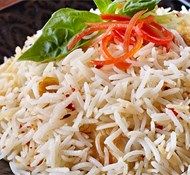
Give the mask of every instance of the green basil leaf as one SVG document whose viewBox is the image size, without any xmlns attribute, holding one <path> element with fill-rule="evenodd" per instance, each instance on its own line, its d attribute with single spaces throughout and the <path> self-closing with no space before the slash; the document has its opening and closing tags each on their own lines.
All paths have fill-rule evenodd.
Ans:
<svg viewBox="0 0 190 175">
<path fill-rule="evenodd" d="M 125 4 L 124 8 L 120 10 L 119 14 L 120 13 L 125 14 L 129 16 L 133 16 L 136 13 L 141 10 L 145 10 L 147 9 L 149 11 L 154 9 L 156 5 L 161 1 L 159 0 L 128 0 Z"/>
<path fill-rule="evenodd" d="M 107 10 L 109 6 L 112 2 L 111 0 L 93 0 L 97 7 L 100 11 L 102 13 L 107 13 Z"/>
<path fill-rule="evenodd" d="M 86 24 L 88 22 L 100 22 L 101 20 L 99 16 L 95 14 L 91 13 L 87 11 L 81 11 L 68 8 L 63 8 L 54 13 L 52 16 L 43 28 L 42 30 L 42 34 L 39 38 L 33 45 L 33 46 L 20 56 L 19 60 L 30 60 L 38 62 L 51 61 L 62 58 L 66 55 L 68 54 L 67 46 L 69 41 L 78 33 L 87 27 Z"/>
<path fill-rule="evenodd" d="M 113 2 L 110 4 L 108 6 L 106 10 L 106 13 L 113 14 L 111 13 L 116 13 L 117 7 L 117 5 L 118 3 L 114 1 L 115 2 Z"/>
</svg>

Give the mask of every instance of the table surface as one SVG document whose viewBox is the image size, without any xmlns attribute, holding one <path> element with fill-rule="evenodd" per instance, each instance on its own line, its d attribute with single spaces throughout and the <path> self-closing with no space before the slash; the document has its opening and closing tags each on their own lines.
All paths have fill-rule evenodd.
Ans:
<svg viewBox="0 0 190 175">
<path fill-rule="evenodd" d="M 71 7 L 77 9 L 84 9 L 88 10 L 94 6 L 92 0 L 84 0 L 80 1 L 72 0 L 51 0 L 53 1 L 45 0 L 26 0 L 24 1 L 1 11 L 0 12 L 0 47 L 0 63 L 4 62 L 3 61 L 3 55 L 8 57 L 14 54 L 14 50 L 16 46 L 22 47 L 27 36 L 34 34 L 38 30 L 42 28 L 42 27 L 49 18 L 53 12 L 60 8 L 65 7 Z M 0 175 L 11 175 L 13 174 L 10 169 L 7 162 L 2 160 L 0 163 Z M 179 9 L 180 4 L 176 3 L 176 0 L 162 0 L 162 5 L 169 6 L 176 9 Z"/>
</svg>

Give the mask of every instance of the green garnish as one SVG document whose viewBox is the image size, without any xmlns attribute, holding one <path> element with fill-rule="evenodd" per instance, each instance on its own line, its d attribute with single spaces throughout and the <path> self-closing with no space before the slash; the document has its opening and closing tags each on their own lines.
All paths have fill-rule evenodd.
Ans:
<svg viewBox="0 0 190 175">
<path fill-rule="evenodd" d="M 68 54 L 67 46 L 69 41 L 71 40 L 73 36 L 74 36 L 81 31 L 87 27 L 86 23 L 89 22 L 100 22 L 101 20 L 99 16 L 90 12 L 86 11 L 81 11 L 68 8 L 63 8 L 54 13 L 52 16 L 43 28 L 42 30 L 42 34 L 39 38 L 33 45 L 33 46 L 20 56 L 19 60 L 31 60 L 37 62 L 51 61 L 63 58 L 64 56 Z"/>
<path fill-rule="evenodd" d="M 150 11 L 154 9 L 156 5 L 161 1 L 159 0 L 128 0 L 125 4 L 123 8 L 123 9 L 120 10 L 119 13 L 129 15 L 127 16 L 132 16 L 136 13 L 141 10 L 145 10 Z"/>
<path fill-rule="evenodd" d="M 94 1 L 101 13 L 111 13 L 124 14 L 128 16 L 132 16 L 139 11 L 144 10 L 150 11 L 154 9 L 156 5 L 161 1 L 159 0 L 116 0 L 112 2 L 111 0 L 94 0 Z"/>
<path fill-rule="evenodd" d="M 101 13 L 108 13 L 112 11 L 110 9 L 109 11 L 110 5 L 111 7 L 112 1 L 111 0 L 94 0 L 94 2 Z M 115 10 L 114 8 L 113 13 Z"/>
<path fill-rule="evenodd" d="M 87 27 L 87 23 L 101 22 L 102 21 L 99 15 L 97 15 L 88 11 L 84 11 L 76 10 L 68 8 L 63 8 L 54 13 L 42 30 L 42 34 L 34 44 L 24 53 L 19 57 L 19 60 L 29 60 L 37 62 L 44 62 L 57 60 L 61 59 L 73 50 L 68 51 L 67 47 L 69 42 L 75 36 Z M 128 16 L 132 16 L 138 11 L 147 9 L 147 11 L 154 9 L 154 8 L 160 0 L 114 0 L 116 1 L 108 0 L 94 0 L 94 1 L 101 13 L 119 14 L 123 14 Z M 87 43 L 90 40 L 81 40 L 77 46 L 76 44 L 75 49 Z"/>
</svg>

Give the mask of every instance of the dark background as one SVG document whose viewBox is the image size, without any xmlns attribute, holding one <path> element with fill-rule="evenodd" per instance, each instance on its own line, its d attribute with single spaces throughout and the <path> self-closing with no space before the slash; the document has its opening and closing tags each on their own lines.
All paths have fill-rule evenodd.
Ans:
<svg viewBox="0 0 190 175">
<path fill-rule="evenodd" d="M 60 8 L 65 7 L 69 7 L 77 9 L 84 9 L 88 10 L 91 8 L 96 8 L 92 0 L 25 0 L 15 5 L 0 11 L 0 63 L 3 63 L 3 57 L 5 56 L 9 57 L 14 54 L 15 49 L 16 45 L 22 47 L 27 36 L 33 35 L 37 30 L 41 29 L 50 17 L 53 12 Z M 166 7 L 170 7 L 179 11 L 182 4 L 177 0 L 163 0 L 159 5 Z M 9 168 L 7 163 L 4 161 L 0 161 L 0 175 L 10 175 L 12 174 Z M 190 0 L 186 1 L 190 2 Z"/>
</svg>

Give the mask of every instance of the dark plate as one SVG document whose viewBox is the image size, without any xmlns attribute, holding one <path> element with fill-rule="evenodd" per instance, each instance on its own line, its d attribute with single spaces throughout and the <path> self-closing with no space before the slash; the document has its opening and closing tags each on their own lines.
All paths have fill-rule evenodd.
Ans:
<svg viewBox="0 0 190 175">
<path fill-rule="evenodd" d="M 5 56 L 9 57 L 14 54 L 15 49 L 16 45 L 22 47 L 27 36 L 34 34 L 37 30 L 41 29 L 53 12 L 60 8 L 67 7 L 71 7 L 77 9 L 84 9 L 88 10 L 91 8 L 95 7 L 92 0 L 35 0 L 26 0 L 22 2 L 1 11 L 0 12 L 0 63 L 4 62 L 3 61 L 3 57 Z M 160 5 L 166 7 L 170 7 L 179 11 L 182 4 L 177 0 L 163 0 Z M 10 175 L 12 174 L 7 163 L 4 161 L 0 161 L 0 175 Z"/>
</svg>

